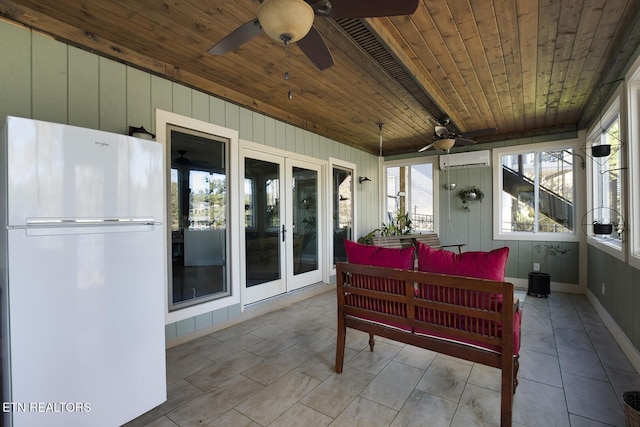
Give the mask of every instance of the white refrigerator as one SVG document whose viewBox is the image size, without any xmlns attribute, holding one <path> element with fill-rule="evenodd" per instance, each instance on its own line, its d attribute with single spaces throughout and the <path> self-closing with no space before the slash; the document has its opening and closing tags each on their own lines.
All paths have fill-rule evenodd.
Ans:
<svg viewBox="0 0 640 427">
<path fill-rule="evenodd" d="M 162 146 L 157 142 L 83 128 L 7 116 L 0 149 L 0 293 L 2 316 L 2 421 L 5 426 L 118 426 L 135 418 L 166 400 L 164 317 L 164 284 L 166 256 L 163 223 L 164 214 Z"/>
</svg>

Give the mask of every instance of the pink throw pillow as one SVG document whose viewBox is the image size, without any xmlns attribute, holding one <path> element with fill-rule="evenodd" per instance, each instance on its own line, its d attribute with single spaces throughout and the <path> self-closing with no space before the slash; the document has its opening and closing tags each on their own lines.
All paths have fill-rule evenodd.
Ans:
<svg viewBox="0 0 640 427">
<path fill-rule="evenodd" d="M 346 239 L 344 243 L 347 259 L 349 263 L 401 269 L 413 270 L 414 266 L 414 258 L 415 248 L 412 246 L 400 249 L 390 248 L 360 244 Z"/>
<path fill-rule="evenodd" d="M 454 275 L 498 281 L 504 281 L 505 269 L 509 251 L 509 247 L 505 247 L 486 252 L 466 252 L 459 254 L 445 250 L 435 250 L 423 243 L 417 241 L 418 249 L 418 271 Z"/>
</svg>

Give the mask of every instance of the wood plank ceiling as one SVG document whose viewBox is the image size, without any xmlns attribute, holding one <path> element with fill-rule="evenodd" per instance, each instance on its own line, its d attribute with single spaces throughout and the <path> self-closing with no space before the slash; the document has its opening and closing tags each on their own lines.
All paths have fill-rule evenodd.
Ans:
<svg viewBox="0 0 640 427">
<path fill-rule="evenodd" d="M 287 63 L 283 46 L 262 35 L 224 56 L 210 56 L 208 49 L 232 30 L 255 17 L 259 3 L 255 0 L 1 0 L 0 16 L 70 43 L 207 92 L 259 112 L 375 154 L 379 154 L 378 123 L 383 123 L 384 155 L 412 153 L 433 140 L 433 128 L 438 118 L 451 117 L 450 128 L 462 132 L 495 127 L 497 132 L 477 138 L 483 142 L 584 129 L 598 112 L 599 105 L 616 86 L 612 83 L 623 76 L 640 42 L 640 0 L 422 0 L 413 15 L 387 18 L 335 20 L 317 16 L 314 22 L 334 56 L 335 66 L 319 72 L 296 46 L 291 47 L 290 82 L 283 80 Z M 290 83 L 294 99 L 286 99 Z"/>
</svg>

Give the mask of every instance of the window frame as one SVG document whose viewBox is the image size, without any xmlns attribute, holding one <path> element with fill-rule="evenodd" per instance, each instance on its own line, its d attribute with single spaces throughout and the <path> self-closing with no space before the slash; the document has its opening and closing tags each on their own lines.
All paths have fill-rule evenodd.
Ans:
<svg viewBox="0 0 640 427">
<path fill-rule="evenodd" d="M 621 141 L 626 141 L 626 124 L 625 115 L 622 109 L 624 92 L 621 85 L 613 94 L 608 102 L 604 106 L 595 123 L 589 128 L 585 142 L 585 151 L 587 155 L 586 175 L 587 186 L 586 190 L 587 200 L 586 214 L 583 221 L 588 244 L 622 261 L 627 261 L 626 248 L 626 240 L 624 236 L 621 241 L 606 241 L 596 236 L 590 226 L 593 220 L 593 211 L 599 207 L 594 206 L 594 177 L 596 172 L 594 168 L 595 159 L 590 156 L 590 148 L 595 139 L 599 139 L 603 128 L 614 122 L 617 115 L 619 122 L 619 133 Z M 621 210 L 620 214 L 625 218 L 625 222 L 628 223 L 626 212 L 628 204 L 627 181 L 626 175 L 623 171 L 620 178 Z M 621 156 L 621 167 L 625 168 L 626 162 L 625 143 L 618 149 Z M 624 227 L 628 229 L 628 225 Z"/>
<path fill-rule="evenodd" d="M 388 223 L 387 212 L 387 168 L 394 167 L 401 167 L 403 166 L 411 168 L 413 166 L 423 164 L 430 164 L 432 168 L 432 181 L 433 203 L 433 232 L 439 233 L 439 207 L 440 203 L 438 190 L 439 186 L 439 172 L 438 155 L 427 156 L 410 159 L 403 159 L 384 161 L 382 165 L 381 193 L 380 213 L 381 222 Z M 411 207 L 411 194 L 406 194 L 406 205 Z M 411 190 L 411 174 L 409 174 L 406 185 Z M 408 216 L 411 220 L 411 215 Z"/>
<path fill-rule="evenodd" d="M 581 197 L 584 188 L 582 176 L 578 169 L 582 162 L 578 157 L 583 155 L 579 153 L 580 142 L 578 138 L 573 138 L 537 143 L 523 144 L 497 148 L 492 149 L 493 173 L 493 239 L 508 241 L 543 241 L 576 242 L 580 240 Z M 503 232 L 501 227 L 502 221 L 502 191 L 503 185 L 502 162 L 502 156 L 528 153 L 533 152 L 553 151 L 572 148 L 574 161 L 573 176 L 574 224 L 574 229 L 572 233 L 528 232 Z"/>
<path fill-rule="evenodd" d="M 628 260 L 629 264 L 635 268 L 640 270 L 640 146 L 640 56 L 630 69 L 626 79 L 627 85 L 627 109 L 626 114 L 620 114 L 628 121 L 627 148 L 628 169 L 627 181 L 629 189 L 627 195 L 627 204 L 630 208 L 627 214 L 627 220 Z"/>
</svg>

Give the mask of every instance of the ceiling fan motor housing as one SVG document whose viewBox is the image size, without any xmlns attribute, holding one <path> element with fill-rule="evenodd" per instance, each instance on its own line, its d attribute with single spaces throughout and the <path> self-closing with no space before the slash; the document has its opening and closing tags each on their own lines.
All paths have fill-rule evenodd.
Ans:
<svg viewBox="0 0 640 427">
<path fill-rule="evenodd" d="M 313 25 L 314 17 L 314 12 L 311 6 L 303 0 L 266 0 L 260 4 L 257 14 L 260 24 L 267 35 L 276 41 L 295 42 L 305 37 Z"/>
</svg>

